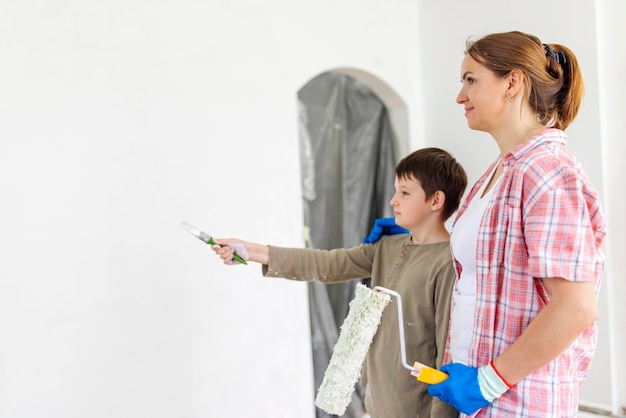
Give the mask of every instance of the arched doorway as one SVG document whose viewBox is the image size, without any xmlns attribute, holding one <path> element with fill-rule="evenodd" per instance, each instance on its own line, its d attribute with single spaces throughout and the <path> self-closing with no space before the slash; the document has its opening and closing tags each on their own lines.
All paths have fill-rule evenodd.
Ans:
<svg viewBox="0 0 626 418">
<path fill-rule="evenodd" d="M 394 170 L 400 150 L 404 150 L 407 142 L 406 108 L 398 96 L 382 82 L 370 74 L 351 69 L 338 69 L 317 75 L 298 91 L 299 119 L 299 132 L 305 235 L 306 247 L 328 249 L 357 246 L 369 231 L 375 218 L 393 216 L 389 202 L 394 192 Z M 315 389 L 319 388 L 339 334 L 339 329 L 348 312 L 349 303 L 354 296 L 355 282 L 325 285 L 312 281 L 309 285 L 309 295 Z M 358 385 L 352 402 L 343 417 L 360 418 L 364 414 L 362 389 Z M 318 409 L 317 418 L 330 416 Z"/>
</svg>

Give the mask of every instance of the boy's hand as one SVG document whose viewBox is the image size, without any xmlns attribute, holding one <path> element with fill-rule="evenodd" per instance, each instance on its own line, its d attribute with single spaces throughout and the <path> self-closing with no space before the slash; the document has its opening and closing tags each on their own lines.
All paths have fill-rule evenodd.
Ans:
<svg viewBox="0 0 626 418">
<path fill-rule="evenodd" d="M 381 236 L 385 235 L 389 235 L 402 234 L 409 233 L 409 231 L 399 226 L 395 222 L 395 218 L 377 218 L 374 222 L 374 224 L 369 236 L 364 238 L 362 242 L 365 243 L 369 243 L 373 244 L 379 240 Z"/>
<path fill-rule="evenodd" d="M 263 264 L 269 264 L 269 246 L 267 245 L 249 242 L 234 238 L 228 238 L 226 239 L 213 239 L 218 244 L 211 247 L 216 254 L 223 260 L 224 264 L 232 265 L 235 264 L 240 264 L 235 260 L 232 259 L 235 252 L 240 257 L 246 261 L 251 261 Z"/>
<path fill-rule="evenodd" d="M 210 247 L 223 261 L 226 265 L 240 264 L 236 261 L 232 259 L 235 252 L 244 260 L 249 261 L 250 257 L 247 246 L 249 244 L 244 241 L 235 239 L 214 239 L 217 244 Z"/>
</svg>

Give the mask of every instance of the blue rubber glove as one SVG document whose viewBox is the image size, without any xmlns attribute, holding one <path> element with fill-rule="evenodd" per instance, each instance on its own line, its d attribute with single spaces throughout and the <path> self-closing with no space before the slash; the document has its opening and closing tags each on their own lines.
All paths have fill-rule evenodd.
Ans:
<svg viewBox="0 0 626 418">
<path fill-rule="evenodd" d="M 369 243 L 373 244 L 379 240 L 381 236 L 385 235 L 389 235 L 402 234 L 409 233 L 409 231 L 399 226 L 395 222 L 395 218 L 377 218 L 374 222 L 374 224 L 369 236 L 363 239 L 363 243 Z"/>
<path fill-rule="evenodd" d="M 441 371 L 447 373 L 449 377 L 441 383 L 428 386 L 428 392 L 431 396 L 440 398 L 440 400 L 448 403 L 466 415 L 470 415 L 492 402 L 486 400 L 481 391 L 478 378 L 478 373 L 479 369 L 466 366 L 459 363 L 449 363 L 440 368 Z"/>
</svg>

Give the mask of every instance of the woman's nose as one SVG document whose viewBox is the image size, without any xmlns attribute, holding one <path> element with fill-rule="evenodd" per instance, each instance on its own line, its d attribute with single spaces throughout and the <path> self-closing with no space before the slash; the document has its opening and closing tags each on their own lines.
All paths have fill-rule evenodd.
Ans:
<svg viewBox="0 0 626 418">
<path fill-rule="evenodd" d="M 461 89 L 458 94 L 456 99 L 456 103 L 461 104 L 462 104 L 466 101 L 467 101 L 466 95 L 464 91 L 464 89 Z"/>
</svg>

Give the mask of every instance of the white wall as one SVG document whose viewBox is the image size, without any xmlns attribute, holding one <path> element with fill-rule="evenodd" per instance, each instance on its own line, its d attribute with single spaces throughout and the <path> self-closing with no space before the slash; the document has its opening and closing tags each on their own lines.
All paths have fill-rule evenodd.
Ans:
<svg viewBox="0 0 626 418">
<path fill-rule="evenodd" d="M 622 101 L 624 58 L 619 38 L 594 20 L 595 1 L 534 1 L 513 5 L 495 0 L 461 1 L 350 0 L 309 2 L 272 0 L 261 3 L 240 1 L 136 0 L 103 2 L 4 0 L 0 6 L 0 263 L 0 417 L 278 417 L 313 417 L 306 285 L 262 278 L 258 266 L 224 267 L 209 250 L 179 227 L 181 220 L 196 224 L 216 236 L 234 236 L 281 245 L 302 245 L 295 92 L 316 74 L 332 68 L 353 67 L 386 81 L 407 104 L 411 150 L 426 145 L 444 146 L 458 156 L 474 180 L 497 151 L 490 137 L 467 130 L 460 106 L 455 104 L 463 49 L 466 36 L 520 28 L 548 41 L 565 43 L 578 53 L 587 80 L 587 97 L 581 115 L 570 131 L 572 146 L 601 190 L 623 197 L 623 186 L 609 178 L 623 179 L 619 156 L 623 154 Z M 614 386 L 598 385 L 599 404 L 626 399 L 616 376 L 625 372 L 622 360 L 611 374 Z M 619 0 L 597 0 L 612 29 L 622 31 L 616 11 L 624 12 Z M 615 237 L 626 234 L 616 215 L 623 213 L 624 202 L 616 197 L 610 203 Z M 620 325 L 602 323 L 601 350 L 608 351 L 608 326 L 619 335 Z M 611 136 L 601 154 L 599 131 Z M 625 345 L 623 331 L 610 359 Z M 617 49 L 619 68 L 609 64 Z M 614 241 L 611 256 L 624 248 Z M 598 71 L 597 56 L 606 64 Z M 624 294 L 616 279 L 614 291 Z"/>
<path fill-rule="evenodd" d="M 365 8 L 360 1 L 248 1 L 134 0 L 107 2 L 3 0 L 0 9 L 0 257 L 0 416 L 9 418 L 42 417 L 313 417 L 313 395 L 306 285 L 262 278 L 259 266 L 224 267 L 213 253 L 179 226 L 182 220 L 198 225 L 217 237 L 233 236 L 282 245 L 302 245 L 296 93 L 309 79 L 332 67 L 354 67 L 373 73 L 404 94 L 414 108 L 416 100 L 416 4 L 400 0 L 373 1 Z"/>
<path fill-rule="evenodd" d="M 626 120 L 624 116 L 624 99 L 623 94 L 626 90 L 626 83 L 623 76 L 626 70 L 626 49 L 623 44 L 626 16 L 626 3 L 620 0 L 599 0 L 597 3 L 598 39 L 600 102 L 599 110 L 602 130 L 603 170 L 605 185 L 605 203 L 609 234 L 607 242 L 608 278 L 606 288 L 609 306 L 607 326 L 609 334 L 611 366 L 610 387 L 598 379 L 597 391 L 608 391 L 612 399 L 613 410 L 626 416 L 626 363 L 624 355 L 626 351 L 626 306 L 623 301 L 626 290 L 626 284 L 623 279 L 626 275 L 626 267 L 622 261 L 626 250 L 626 245 L 623 238 L 626 234 L 626 223 L 623 218 L 626 211 L 626 188 L 624 182 L 626 175 L 624 160 L 626 153 Z"/>
</svg>

